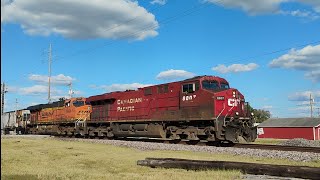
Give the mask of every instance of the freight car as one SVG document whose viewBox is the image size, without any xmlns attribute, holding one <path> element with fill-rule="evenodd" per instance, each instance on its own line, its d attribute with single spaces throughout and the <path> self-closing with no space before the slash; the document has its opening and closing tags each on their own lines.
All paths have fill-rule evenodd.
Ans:
<svg viewBox="0 0 320 180">
<path fill-rule="evenodd" d="M 3 113 L 2 117 L 1 118 L 1 126 L 4 132 L 4 134 L 16 133 L 17 134 L 25 134 L 27 130 L 27 125 L 30 124 L 30 112 L 29 110 L 21 109 L 22 110 L 11 111 Z"/>
<path fill-rule="evenodd" d="M 46 105 L 33 106 L 28 108 L 31 112 L 31 117 L 30 132 L 34 133 L 66 135 L 72 136 L 110 138 L 136 137 L 157 138 L 178 141 L 182 140 L 197 141 L 203 140 L 211 142 L 219 142 L 223 141 L 236 142 L 243 140 L 250 142 L 256 140 L 256 127 L 253 126 L 254 119 L 242 94 L 236 89 L 229 87 L 229 83 L 224 79 L 216 76 L 199 76 L 185 80 L 139 88 L 136 90 L 132 90 L 113 92 L 92 96 L 88 98 L 79 100 L 73 99 L 59 103 L 52 107 L 42 107 Z M 67 115 L 69 101 L 76 111 L 71 115 Z M 81 107 L 73 104 L 78 101 L 81 101 Z M 84 116 L 75 118 L 81 111 Z"/>
</svg>

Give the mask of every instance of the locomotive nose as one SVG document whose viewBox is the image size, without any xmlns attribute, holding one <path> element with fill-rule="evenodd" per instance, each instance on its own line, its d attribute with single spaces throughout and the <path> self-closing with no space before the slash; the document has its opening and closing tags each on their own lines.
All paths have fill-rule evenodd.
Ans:
<svg viewBox="0 0 320 180">
<path fill-rule="evenodd" d="M 243 114 L 244 108 L 244 96 L 236 89 L 229 89 L 226 93 L 226 104 L 228 105 L 229 109 L 229 115 L 240 116 L 244 115 Z"/>
</svg>

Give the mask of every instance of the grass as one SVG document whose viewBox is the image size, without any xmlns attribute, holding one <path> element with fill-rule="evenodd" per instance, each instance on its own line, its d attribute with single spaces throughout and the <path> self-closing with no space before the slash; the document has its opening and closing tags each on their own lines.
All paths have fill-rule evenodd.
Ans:
<svg viewBox="0 0 320 180">
<path fill-rule="evenodd" d="M 257 144 L 268 144 L 275 145 L 281 142 L 289 140 L 287 139 L 279 139 L 263 138 L 258 138 L 255 140 L 256 141 L 252 143 Z"/>
<path fill-rule="evenodd" d="M 203 153 L 182 151 L 143 151 L 135 149 L 101 144 L 95 144 L 87 142 L 74 142 L 62 141 L 50 138 L 46 139 L 9 138 L 1 140 L 1 179 L 96 179 L 150 179 L 148 180 L 166 179 L 240 179 L 242 173 L 236 170 L 230 171 L 217 170 L 197 171 L 190 171 L 179 169 L 162 169 L 137 166 L 137 160 L 141 160 L 147 157 L 154 157 L 163 158 L 167 157 L 206 160 L 215 160 L 234 161 L 292 165 L 302 165 L 316 167 L 320 167 L 320 162 L 306 162 L 306 163 L 283 160 L 248 157 L 244 157 L 236 155 L 226 154 Z"/>
</svg>

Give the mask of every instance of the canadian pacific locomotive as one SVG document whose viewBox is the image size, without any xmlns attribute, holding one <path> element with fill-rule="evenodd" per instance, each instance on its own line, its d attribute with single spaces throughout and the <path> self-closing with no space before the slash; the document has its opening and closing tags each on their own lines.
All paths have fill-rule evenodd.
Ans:
<svg viewBox="0 0 320 180">
<path fill-rule="evenodd" d="M 236 89 L 229 87 L 229 83 L 224 79 L 216 76 L 198 76 L 186 80 L 150 86 L 132 90 L 112 92 L 93 96 L 86 98 L 72 98 L 68 100 L 64 100 L 50 104 L 32 106 L 27 108 L 31 114 L 31 118 L 26 128 L 29 133 L 36 134 L 51 134 L 69 136 L 110 138 L 133 137 L 157 138 L 178 141 L 182 140 L 197 141 L 204 140 L 210 142 L 219 142 L 223 141 L 236 142 L 243 140 L 250 142 L 256 140 L 256 129 L 253 125 L 254 119 L 242 94 Z"/>
</svg>

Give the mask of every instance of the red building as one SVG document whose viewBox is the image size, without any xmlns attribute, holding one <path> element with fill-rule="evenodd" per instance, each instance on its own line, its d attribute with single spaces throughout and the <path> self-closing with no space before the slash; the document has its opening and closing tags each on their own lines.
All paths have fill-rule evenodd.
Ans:
<svg viewBox="0 0 320 180">
<path fill-rule="evenodd" d="M 320 118 L 278 118 L 276 119 L 269 119 L 258 125 L 258 138 L 266 138 L 283 139 L 287 139 L 302 138 L 310 140 L 320 140 Z"/>
</svg>

